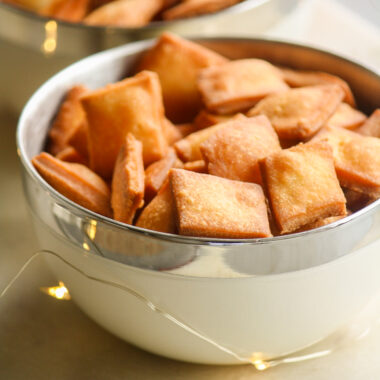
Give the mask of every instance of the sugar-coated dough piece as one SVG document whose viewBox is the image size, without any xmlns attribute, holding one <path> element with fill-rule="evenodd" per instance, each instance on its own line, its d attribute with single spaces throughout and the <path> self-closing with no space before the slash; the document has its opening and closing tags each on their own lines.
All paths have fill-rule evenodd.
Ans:
<svg viewBox="0 0 380 380">
<path fill-rule="evenodd" d="M 194 120 L 194 123 L 199 130 L 202 129 L 209 127 L 213 125 L 227 121 L 236 116 L 237 115 L 220 115 L 211 113 L 206 110 L 201 110 L 198 114 Z"/>
<path fill-rule="evenodd" d="M 179 4 L 164 12 L 163 17 L 166 20 L 180 19 L 185 18 L 194 17 L 199 15 L 217 12 L 228 7 L 234 5 L 242 0 L 184 0 Z"/>
<path fill-rule="evenodd" d="M 262 163 L 263 174 L 265 181 L 273 215 L 281 234 L 293 232 L 305 225 L 327 217 L 345 215 L 346 211 L 345 203 L 346 201 L 335 172 L 332 148 L 325 142 L 318 143 L 300 144 L 292 148 L 279 152 L 267 157 Z"/>
<path fill-rule="evenodd" d="M 260 114 L 260 116 L 238 120 L 234 120 L 227 122 L 204 142 L 202 143 L 200 148 L 203 156 L 206 162 L 209 174 L 240 181 L 262 184 L 259 161 L 269 155 L 278 152 L 281 148 L 278 137 L 266 116 Z"/>
<path fill-rule="evenodd" d="M 247 110 L 267 95 L 282 92 L 288 90 L 288 86 L 283 80 L 281 75 L 278 69 L 268 62 L 260 59 L 243 59 L 228 62 L 220 65 L 201 70 L 198 81 L 198 86 L 205 104 L 208 109 L 219 114 L 229 114 Z"/>
<path fill-rule="evenodd" d="M 366 118 L 366 115 L 359 111 L 353 108 L 346 103 L 341 103 L 336 110 L 332 116 L 326 121 L 326 126 L 338 127 L 350 129 L 354 129 L 365 122 Z"/>
<path fill-rule="evenodd" d="M 85 17 L 84 22 L 89 25 L 110 25 L 114 26 L 135 28 L 144 26 L 149 23 L 154 16 L 163 8 L 164 2 L 163 0 L 117 0 L 106 4 L 92 11 L 89 15 Z"/>
<path fill-rule="evenodd" d="M 335 167 L 341 186 L 359 192 L 365 193 L 374 198 L 380 197 L 380 139 L 375 137 L 364 136 L 352 131 L 343 128 L 325 127 L 312 139 L 315 141 L 326 141 L 333 147 Z"/>
<path fill-rule="evenodd" d="M 262 189 L 259 185 L 230 180 L 206 174 L 202 174 L 180 169 L 172 169 L 169 175 L 170 184 L 172 189 L 175 204 L 178 230 L 180 235 L 222 238 L 258 238 L 271 236 L 265 199 Z"/>
<path fill-rule="evenodd" d="M 72 135 L 81 124 L 85 122 L 85 114 L 79 99 L 83 95 L 88 91 L 84 86 L 78 85 L 71 88 L 68 92 L 59 110 L 48 135 L 48 143 L 47 148 L 48 152 L 55 156 L 57 154 L 69 145 L 69 141 Z"/>
<path fill-rule="evenodd" d="M 196 82 L 200 69 L 214 65 L 218 65 L 227 61 L 227 59 L 216 53 L 194 42 L 188 41 L 169 33 L 163 33 L 154 47 L 149 50 L 143 57 L 138 66 L 138 70 L 150 70 L 156 72 L 160 79 L 165 107 L 166 114 L 170 120 L 176 123 L 181 123 L 190 122 L 201 108 L 201 99 L 197 87 Z"/>
<path fill-rule="evenodd" d="M 166 156 L 160 160 L 153 163 L 146 169 L 145 174 L 145 199 L 148 203 L 156 195 L 167 178 L 170 169 L 175 167 L 177 160 L 177 156 L 173 148 L 170 148 Z"/>
<path fill-rule="evenodd" d="M 142 144 L 131 134 L 127 134 L 125 141 L 121 148 L 117 158 L 112 179 L 111 205 L 113 212 L 114 219 L 131 225 L 137 209 L 141 208 L 144 204 L 144 168 L 142 156 Z"/>
<path fill-rule="evenodd" d="M 287 139 L 307 139 L 316 133 L 334 113 L 341 102 L 344 94 L 340 86 L 334 85 L 321 85 L 291 89 L 282 93 L 269 96 L 261 101 L 253 108 L 248 113 L 249 116 L 255 116 L 260 114 L 264 114 L 268 117 L 280 138 Z"/>
<path fill-rule="evenodd" d="M 186 162 L 183 166 L 182 168 L 185 170 L 193 171 L 199 173 L 208 173 L 207 168 L 207 166 L 204 160 L 198 160 L 196 161 Z"/>
<path fill-rule="evenodd" d="M 341 78 L 325 72 L 311 71 L 293 70 L 286 68 L 282 68 L 281 70 L 284 80 L 292 87 L 300 87 L 317 85 L 328 84 L 336 84 L 340 86 L 344 92 L 344 102 L 355 108 L 356 104 L 353 94 L 347 82 L 342 79 Z"/>
<path fill-rule="evenodd" d="M 87 115 L 88 123 L 89 151 L 90 167 L 105 178 L 111 178 L 116 158 L 127 133 L 132 133 L 143 145 L 143 154 L 145 166 L 163 157 L 167 151 L 167 142 L 163 132 L 164 113 L 160 86 L 157 74 L 145 71 L 119 82 L 94 91 L 81 98 L 82 103 Z"/>
<path fill-rule="evenodd" d="M 168 233 L 176 233 L 176 229 L 174 205 L 172 193 L 168 182 L 167 180 L 158 193 L 142 212 L 137 221 L 136 226 L 156 231 Z"/>
<path fill-rule="evenodd" d="M 53 2 L 43 9 L 40 13 L 46 16 L 53 17 L 62 20 L 72 22 L 80 22 L 85 16 L 89 10 L 91 4 L 91 0 L 59 0 Z"/>
<path fill-rule="evenodd" d="M 375 137 L 380 138 L 380 109 L 376 109 L 371 115 L 360 127 L 354 131 L 363 135 L 371 136 Z"/>
<path fill-rule="evenodd" d="M 43 152 L 33 158 L 32 162 L 34 166 L 43 178 L 57 191 L 74 202 L 90 210 L 108 217 L 111 217 L 110 200 L 110 191 L 103 179 L 82 164 L 64 162 L 54 157 L 47 153 Z"/>
<path fill-rule="evenodd" d="M 189 161 L 195 161 L 203 159 L 200 149 L 200 145 L 215 132 L 220 128 L 223 127 L 224 123 L 220 123 L 210 127 L 194 132 L 188 135 L 184 138 L 178 141 L 173 145 L 180 159 L 186 162 Z M 231 120 L 238 120 L 245 119 L 245 116 L 241 114 L 236 114 Z"/>
</svg>

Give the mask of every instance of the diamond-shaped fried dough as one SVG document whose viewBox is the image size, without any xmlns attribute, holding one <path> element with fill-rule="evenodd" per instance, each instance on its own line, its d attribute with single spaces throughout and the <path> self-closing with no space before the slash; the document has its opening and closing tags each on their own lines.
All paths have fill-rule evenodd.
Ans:
<svg viewBox="0 0 380 380">
<path fill-rule="evenodd" d="M 84 18 L 84 22 L 89 25 L 97 25 L 127 27 L 131 28 L 144 26 L 149 23 L 154 16 L 161 10 L 164 4 L 164 0 L 117 0 L 106 4 L 96 9 Z"/>
<path fill-rule="evenodd" d="M 229 114 L 247 110 L 267 95 L 282 92 L 288 90 L 288 87 L 282 78 L 281 74 L 278 69 L 266 61 L 258 59 L 246 59 L 242 60 L 231 61 L 220 65 L 201 70 L 198 80 L 198 86 L 205 104 L 208 109 L 219 114 Z"/>
<path fill-rule="evenodd" d="M 216 131 L 226 123 L 220 123 L 215 125 L 195 132 L 188 135 L 184 138 L 178 141 L 173 145 L 180 159 L 186 162 L 189 161 L 195 161 L 203 159 L 200 149 L 200 145 Z M 240 120 L 245 119 L 245 116 L 241 114 L 236 114 L 232 120 Z"/>
<path fill-rule="evenodd" d="M 166 156 L 160 160 L 153 163 L 146 169 L 145 174 L 145 200 L 148 202 L 156 195 L 161 187 L 168 176 L 169 170 L 174 167 L 177 161 L 177 156 L 174 149 L 170 148 Z"/>
<path fill-rule="evenodd" d="M 167 180 L 158 193 L 142 212 L 137 221 L 136 226 L 156 231 L 170 233 L 176 233 L 175 213 L 172 193 L 168 182 Z"/>
<path fill-rule="evenodd" d="M 102 178 L 83 165 L 75 163 L 64 162 L 51 156 L 50 154 L 43 152 L 33 158 L 32 163 L 41 176 L 57 191 L 74 202 L 92 211 L 109 217 L 111 216 L 110 201 L 110 193 L 107 185 Z"/>
<path fill-rule="evenodd" d="M 341 78 L 325 72 L 294 70 L 283 68 L 281 70 L 283 78 L 288 85 L 292 87 L 300 87 L 317 85 L 328 84 L 336 84 L 340 86 L 344 92 L 344 102 L 355 108 L 356 104 L 353 94 L 348 84 Z"/>
<path fill-rule="evenodd" d="M 48 136 L 48 143 L 47 148 L 48 152 L 55 156 L 57 154 L 62 150 L 69 145 L 69 141 L 72 135 L 76 130 L 85 120 L 85 114 L 79 99 L 83 95 L 88 91 L 84 86 L 78 85 L 69 90 L 61 106 L 50 130 Z"/>
<path fill-rule="evenodd" d="M 172 169 L 169 176 L 175 204 L 178 230 L 180 235 L 222 238 L 255 238 L 271 236 L 269 225 L 265 198 L 261 187 L 256 184 L 234 181 L 206 174 L 202 174 L 180 169 Z"/>
<path fill-rule="evenodd" d="M 54 1 L 50 4 L 40 11 L 40 13 L 46 16 L 53 17 L 62 20 L 72 22 L 80 22 L 84 17 L 87 13 L 90 7 L 91 0 L 63 0 L 59 1 Z"/>
<path fill-rule="evenodd" d="M 354 131 L 363 135 L 376 137 L 380 139 L 380 109 L 376 109 L 371 115 L 360 127 Z"/>
<path fill-rule="evenodd" d="M 262 162 L 262 170 L 274 218 L 281 234 L 293 232 L 305 225 L 327 217 L 345 215 L 346 211 L 345 203 L 346 201 L 335 172 L 332 149 L 327 143 L 322 142 L 305 145 L 301 144 L 294 147 L 269 156 Z"/>
<path fill-rule="evenodd" d="M 127 133 L 132 133 L 143 145 L 144 164 L 147 165 L 163 157 L 167 151 L 167 143 L 163 131 L 164 114 L 160 86 L 157 74 L 145 71 L 140 73 L 133 77 L 92 92 L 81 98 L 82 103 L 87 115 L 88 123 L 89 150 L 90 167 L 105 178 L 111 178 L 116 158 Z"/>
<path fill-rule="evenodd" d="M 253 108 L 248 113 L 249 116 L 255 116 L 260 114 L 264 114 L 268 117 L 280 138 L 287 139 L 307 139 L 316 133 L 334 113 L 341 102 L 343 97 L 343 92 L 340 86 L 334 85 L 321 85 L 292 89 L 282 93 L 269 96 L 261 101 Z"/>
<path fill-rule="evenodd" d="M 144 168 L 142 154 L 142 144 L 131 134 L 127 134 L 125 141 L 121 148 L 117 158 L 113 175 L 112 182 L 111 204 L 113 212 L 114 219 L 125 223 L 132 224 L 133 218 L 137 210 L 143 206 L 144 202 Z"/>
<path fill-rule="evenodd" d="M 165 112 L 169 119 L 176 123 L 182 123 L 191 121 L 195 116 L 201 107 L 201 99 L 197 87 L 196 82 L 200 69 L 214 65 L 218 65 L 227 61 L 227 59 L 214 52 L 195 43 L 165 32 L 160 37 L 155 46 L 146 53 L 139 64 L 138 70 L 150 70 L 156 72 L 160 79 L 165 107 Z"/>
<path fill-rule="evenodd" d="M 165 118 L 163 124 L 162 123 L 163 128 L 163 132 L 169 146 L 173 145 L 176 141 L 178 141 L 184 137 L 180 129 L 174 125 L 171 121 Z"/>
<path fill-rule="evenodd" d="M 259 161 L 269 155 L 281 150 L 278 137 L 266 116 L 260 115 L 260 116 L 225 122 L 222 127 L 209 137 L 200 147 L 203 156 L 206 162 L 209 174 L 240 181 L 249 182 L 262 183 L 259 164 Z"/>
<path fill-rule="evenodd" d="M 176 6 L 171 8 L 163 13 L 163 18 L 166 20 L 170 20 L 186 18 L 193 17 L 200 15 L 217 12 L 223 9 L 233 5 L 241 1 L 242 0 L 185 0 Z"/>
<path fill-rule="evenodd" d="M 229 120 L 236 116 L 237 115 L 221 115 L 213 114 L 205 110 L 201 110 L 196 117 L 194 121 L 194 123 L 199 130 L 202 129 L 212 126 L 216 124 L 224 122 Z"/>
<path fill-rule="evenodd" d="M 332 116 L 326 121 L 326 126 L 338 127 L 350 129 L 354 129 L 365 122 L 366 118 L 366 115 L 359 111 L 353 108 L 346 103 L 341 103 L 336 110 Z"/>
<path fill-rule="evenodd" d="M 376 198 L 380 197 L 380 139 L 375 137 L 365 136 L 359 134 L 342 128 L 324 127 L 313 139 L 313 141 L 325 141 L 329 143 L 333 149 L 334 155 L 335 168 L 342 187 L 365 193 L 372 197 Z"/>
</svg>

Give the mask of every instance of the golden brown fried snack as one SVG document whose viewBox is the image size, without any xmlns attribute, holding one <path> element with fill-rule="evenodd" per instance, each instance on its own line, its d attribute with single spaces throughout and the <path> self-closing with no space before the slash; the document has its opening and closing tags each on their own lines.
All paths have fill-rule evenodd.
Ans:
<svg viewBox="0 0 380 380">
<path fill-rule="evenodd" d="M 146 169 L 145 174 L 145 199 L 147 203 L 156 195 L 167 178 L 170 169 L 175 167 L 177 160 L 177 156 L 173 148 L 170 148 L 166 156 L 160 160 L 153 163 Z"/>
<path fill-rule="evenodd" d="M 178 141 L 184 137 L 180 129 L 176 126 L 169 120 L 165 118 L 163 124 L 162 123 L 163 128 L 163 132 L 166 138 L 167 142 L 169 146 L 173 145 L 176 141 Z"/>
<path fill-rule="evenodd" d="M 248 113 L 249 116 L 255 116 L 260 114 L 264 114 L 268 117 L 280 138 L 285 139 L 307 139 L 316 133 L 334 113 L 341 102 L 344 94 L 340 86 L 334 85 L 321 85 L 292 89 L 282 93 L 269 96 L 261 101 L 253 108 Z"/>
<path fill-rule="evenodd" d="M 163 33 L 154 47 L 147 52 L 140 61 L 137 71 L 144 70 L 150 70 L 157 73 L 161 83 L 166 114 L 169 119 L 175 123 L 185 123 L 191 121 L 195 116 L 201 107 L 201 99 L 197 87 L 196 82 L 200 69 L 214 65 L 218 65 L 227 61 L 227 59 L 214 52 L 195 43 L 168 33 Z"/>
<path fill-rule="evenodd" d="M 210 174 L 234 180 L 262 184 L 259 161 L 267 156 L 276 152 L 281 151 L 281 148 L 278 137 L 266 116 L 260 114 L 260 116 L 238 120 L 234 120 L 223 123 L 223 127 L 220 128 L 201 144 L 200 149 L 208 168 Z"/>
<path fill-rule="evenodd" d="M 164 2 L 163 0 L 117 0 L 106 4 L 96 9 L 84 18 L 84 22 L 89 25 L 108 25 L 132 28 L 141 27 L 147 25 L 156 14 L 163 8 Z"/>
<path fill-rule="evenodd" d="M 88 128 L 87 121 L 86 119 L 80 124 L 79 124 L 73 132 L 68 140 L 68 143 L 77 150 L 80 155 L 87 161 L 88 161 L 89 154 L 88 149 Z"/>
<path fill-rule="evenodd" d="M 326 126 L 333 127 L 340 127 L 350 129 L 354 129 L 365 122 L 366 118 L 366 115 L 359 111 L 353 108 L 346 103 L 341 103 L 336 110 L 332 116 L 326 121 Z"/>
<path fill-rule="evenodd" d="M 366 121 L 358 128 L 354 131 L 363 135 L 376 137 L 380 139 L 380 109 L 376 109 Z"/>
<path fill-rule="evenodd" d="M 173 197 L 168 181 L 167 180 L 158 193 L 142 212 L 137 221 L 136 226 L 156 231 L 170 233 L 176 233 L 175 216 Z"/>
<path fill-rule="evenodd" d="M 341 78 L 325 72 L 311 71 L 293 70 L 286 68 L 282 68 L 281 70 L 283 78 L 288 85 L 292 87 L 299 87 L 319 85 L 328 84 L 336 84 L 340 86 L 344 92 L 344 102 L 345 102 L 354 108 L 356 107 L 356 103 L 352 92 L 347 82 L 342 79 Z"/>
<path fill-rule="evenodd" d="M 269 156 L 262 161 L 262 171 L 274 218 L 281 234 L 293 232 L 308 224 L 327 217 L 345 215 L 346 211 L 345 205 L 346 201 L 335 172 L 332 148 L 326 143 L 321 142 L 310 144 L 300 144 L 294 147 Z"/>
<path fill-rule="evenodd" d="M 177 124 L 176 126 L 180 132 L 182 134 L 183 138 L 192 133 L 196 132 L 198 129 L 196 125 L 197 124 L 189 123 L 185 123 L 181 124 Z"/>
<path fill-rule="evenodd" d="M 85 114 L 79 99 L 83 95 L 88 91 L 84 86 L 78 85 L 69 90 L 61 106 L 49 132 L 48 137 L 47 151 L 53 155 L 57 154 L 69 145 L 69 141 L 76 129 L 80 127 L 83 122 L 85 122 Z"/>
<path fill-rule="evenodd" d="M 259 185 L 230 180 L 206 174 L 202 174 L 180 169 L 171 169 L 169 178 L 174 198 L 178 230 L 180 235 L 222 238 L 255 238 L 271 236 L 264 194 Z"/>
<path fill-rule="evenodd" d="M 43 178 L 57 191 L 74 202 L 90 210 L 108 217 L 111 217 L 110 200 L 110 193 L 107 184 L 97 175 L 85 166 L 80 164 L 64 162 L 55 158 L 47 153 L 43 152 L 33 158 L 32 162 L 34 166 Z"/>
<path fill-rule="evenodd" d="M 201 70 L 198 80 L 198 86 L 205 104 L 208 109 L 219 114 L 228 114 L 245 111 L 254 105 L 260 100 L 268 95 L 285 91 L 289 88 L 282 78 L 281 74 L 278 69 L 266 61 L 258 59 L 244 59 L 228 62 L 217 66 L 211 67 Z"/>
<path fill-rule="evenodd" d="M 105 178 L 111 178 L 116 158 L 127 133 L 132 133 L 143 145 L 144 164 L 147 165 L 163 157 L 167 151 L 167 142 L 163 132 L 164 114 L 159 80 L 156 74 L 151 72 L 141 72 L 135 76 L 92 92 L 81 98 L 83 106 L 87 115 L 88 123 L 89 151 L 90 167 Z"/>
<path fill-rule="evenodd" d="M 53 2 L 43 9 L 41 10 L 40 14 L 47 16 L 70 22 L 80 22 L 86 15 L 90 8 L 90 4 L 91 0 L 59 0 Z"/>
<path fill-rule="evenodd" d="M 214 125 L 220 123 L 227 121 L 231 119 L 237 115 L 221 115 L 213 114 L 209 112 L 206 110 L 201 110 L 196 117 L 194 121 L 195 126 L 198 130 L 206 128 Z"/>
<path fill-rule="evenodd" d="M 187 162 L 181 167 L 185 170 L 193 171 L 199 173 L 208 173 L 206 164 L 204 160 L 199 160 L 195 161 Z"/>
<path fill-rule="evenodd" d="M 376 198 L 380 197 L 380 139 L 375 137 L 365 136 L 359 134 L 342 128 L 324 127 L 313 139 L 313 141 L 326 141 L 333 147 L 335 167 L 341 186 L 355 191 L 367 194 L 370 198 Z"/>
<path fill-rule="evenodd" d="M 175 6 L 164 12 L 163 17 L 165 20 L 169 20 L 186 18 L 193 17 L 205 14 L 217 12 L 223 9 L 233 5 L 241 1 L 242 0 L 183 0 L 179 5 Z"/>
<path fill-rule="evenodd" d="M 87 166 L 87 162 L 85 158 L 73 147 L 71 146 L 67 146 L 67 147 L 60 151 L 55 157 L 60 160 L 68 162 L 79 163 Z"/>
<path fill-rule="evenodd" d="M 346 215 L 327 217 L 329 218 L 320 219 L 312 223 L 306 225 L 294 232 L 301 232 L 311 230 L 317 228 L 333 223 L 338 220 L 342 219 L 348 215 L 349 215 L 349 212 L 348 211 Z"/>
<path fill-rule="evenodd" d="M 143 206 L 144 202 L 144 170 L 142 154 L 142 144 L 130 133 L 125 137 L 125 142 L 122 146 L 116 161 L 115 167 L 112 180 L 111 207 L 112 205 L 114 219 L 125 223 L 132 224 L 133 218 L 137 210 Z"/>
</svg>

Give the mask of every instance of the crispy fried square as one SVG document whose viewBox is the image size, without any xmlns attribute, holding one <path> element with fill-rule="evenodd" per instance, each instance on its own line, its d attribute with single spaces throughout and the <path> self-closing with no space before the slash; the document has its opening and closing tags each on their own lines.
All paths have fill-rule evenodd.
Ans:
<svg viewBox="0 0 380 380">
<path fill-rule="evenodd" d="M 214 65 L 218 65 L 227 61 L 227 59 L 214 52 L 195 43 L 165 32 L 160 37 L 155 46 L 146 53 L 139 64 L 138 70 L 150 70 L 157 73 L 161 82 L 166 114 L 170 120 L 176 123 L 180 123 L 191 122 L 201 107 L 201 99 L 197 87 L 196 82 L 200 69 Z"/>
<path fill-rule="evenodd" d="M 160 160 L 153 163 L 146 169 L 145 174 L 145 199 L 147 203 L 156 195 L 167 178 L 170 169 L 175 167 L 177 160 L 177 156 L 173 148 L 170 148 L 166 156 Z"/>
<path fill-rule="evenodd" d="M 176 233 L 175 213 L 172 193 L 168 181 L 166 181 L 158 193 L 142 212 L 137 221 L 136 226 L 156 231 L 170 233 Z"/>
<path fill-rule="evenodd" d="M 175 204 L 178 230 L 180 235 L 222 238 L 255 238 L 271 236 L 264 194 L 261 187 L 256 184 L 234 181 L 206 174 L 202 174 L 180 169 L 172 169 L 169 176 Z"/>
<path fill-rule="evenodd" d="M 142 72 L 133 77 L 92 92 L 81 98 L 83 106 L 87 115 L 89 144 L 89 156 L 91 168 L 105 178 L 111 178 L 116 158 L 127 133 L 132 133 L 143 145 L 144 164 L 147 165 L 163 157 L 167 151 L 167 143 L 163 131 L 164 114 L 160 86 L 157 74 L 150 72 Z"/>
<path fill-rule="evenodd" d="M 88 91 L 84 86 L 79 85 L 71 88 L 68 92 L 59 110 L 48 135 L 48 141 L 47 148 L 48 152 L 55 156 L 57 154 L 69 145 L 69 141 L 72 135 L 76 130 L 85 120 L 85 114 L 79 99 L 83 95 Z"/>
<path fill-rule="evenodd" d="M 375 137 L 380 138 L 380 109 L 376 109 L 366 121 L 358 128 L 354 131 L 364 135 L 371 136 Z"/>
<path fill-rule="evenodd" d="M 262 115 L 256 117 L 248 118 L 241 120 L 234 120 L 224 123 L 223 127 L 219 129 L 201 144 L 200 148 L 203 156 L 206 162 L 209 174 L 240 181 L 262 184 L 259 161 L 269 155 L 281 150 L 279 140 L 277 135 L 266 116 Z"/>
<path fill-rule="evenodd" d="M 343 97 L 343 92 L 340 86 L 334 85 L 321 85 L 291 89 L 282 93 L 269 96 L 261 101 L 253 108 L 248 113 L 249 116 L 255 116 L 260 114 L 264 114 L 268 117 L 280 138 L 285 139 L 307 139 L 316 133 L 334 113 L 341 102 Z"/>
<path fill-rule="evenodd" d="M 241 1 L 242 0 L 185 0 L 176 6 L 171 8 L 163 13 L 163 18 L 166 20 L 170 20 L 186 18 L 193 17 L 200 15 L 217 12 L 223 9 L 233 5 Z"/>
<path fill-rule="evenodd" d="M 110 192 L 108 187 L 101 177 L 100 177 L 85 166 L 80 164 L 64 162 L 54 157 L 47 153 L 43 152 L 33 158 L 32 162 L 34 166 L 43 178 L 54 188 L 60 193 L 74 202 L 92 211 L 109 217 L 111 216 L 110 201 Z"/>
<path fill-rule="evenodd" d="M 355 108 L 356 104 L 353 94 L 347 82 L 342 79 L 341 78 L 325 72 L 311 71 L 293 70 L 286 68 L 282 68 L 281 71 L 284 79 L 287 84 L 292 87 L 300 87 L 317 85 L 328 84 L 336 84 L 340 86 L 344 92 L 344 102 Z"/>
<path fill-rule="evenodd" d="M 365 122 L 366 118 L 366 115 L 359 111 L 353 108 L 346 103 L 341 103 L 336 110 L 332 116 L 326 121 L 326 126 L 338 127 L 350 129 L 354 129 Z"/>
<path fill-rule="evenodd" d="M 380 139 L 375 137 L 361 135 L 343 128 L 325 127 L 312 139 L 315 141 L 325 141 L 329 143 L 333 149 L 334 155 L 335 168 L 342 187 L 368 194 L 371 197 L 376 198 L 380 197 Z"/>
<path fill-rule="evenodd" d="M 293 232 L 305 225 L 327 217 L 345 215 L 346 211 L 345 203 L 346 201 L 335 172 L 332 148 L 326 143 L 320 142 L 318 143 L 300 144 L 295 147 L 279 152 L 267 157 L 262 163 L 262 170 L 274 218 L 281 234 Z"/>
<path fill-rule="evenodd" d="M 110 26 L 108 25 L 123 27 L 129 27 L 131 28 L 144 26 L 149 23 L 154 16 L 164 7 L 164 0 L 117 0 L 106 4 L 96 9 L 84 18 L 84 22 L 89 25 L 101 25 Z"/>
<path fill-rule="evenodd" d="M 143 206 L 144 202 L 144 168 L 142 154 L 142 144 L 133 135 L 128 133 L 118 155 L 116 162 L 112 180 L 111 206 L 113 210 L 114 219 L 125 223 L 132 224 L 133 218 L 137 210 Z"/>
<path fill-rule="evenodd" d="M 211 67 L 201 70 L 198 80 L 198 86 L 205 104 L 208 109 L 219 114 L 229 114 L 244 111 L 255 105 L 258 101 L 270 94 L 278 93 L 288 90 L 288 87 L 282 78 L 281 74 L 278 69 L 266 61 L 258 59 L 245 59 L 228 62 L 217 66 Z"/>
</svg>

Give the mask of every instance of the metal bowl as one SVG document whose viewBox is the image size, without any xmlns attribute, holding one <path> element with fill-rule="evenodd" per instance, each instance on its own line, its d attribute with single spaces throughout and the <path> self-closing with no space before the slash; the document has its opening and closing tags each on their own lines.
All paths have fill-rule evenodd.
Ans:
<svg viewBox="0 0 380 380">
<path fill-rule="evenodd" d="M 155 37 L 165 30 L 170 31 L 183 35 L 216 36 L 222 34 L 246 36 L 265 31 L 295 7 L 299 0 L 247 0 L 214 14 L 201 16 L 183 20 L 154 22 L 145 27 L 139 28 L 123 28 L 90 26 L 77 23 L 69 23 L 40 16 L 32 12 L 7 4 L 0 3 L 0 54 L 2 58 L 0 76 L 0 105 L 12 108 L 16 111 L 20 111 L 25 102 L 37 87 L 59 70 L 76 61 L 93 53 L 134 41 Z M 22 74 L 25 78 L 21 85 L 18 79 Z M 25 75 L 25 63 L 27 63 L 27 75 Z"/>
<path fill-rule="evenodd" d="M 29 160 L 42 150 L 50 123 L 65 92 L 76 82 L 94 88 L 119 80 L 152 42 L 135 43 L 94 55 L 71 66 L 52 78 L 35 93 L 26 106 L 20 118 L 17 135 L 19 153 L 23 168 L 24 189 L 42 249 L 55 252 L 81 272 L 52 259 L 51 265 L 58 277 L 66 283 L 79 306 L 101 325 L 117 335 L 147 350 L 177 359 L 205 363 L 237 363 L 236 358 L 210 344 L 210 339 L 241 353 L 268 358 L 280 356 L 307 346 L 327 336 L 361 310 L 380 289 L 380 277 L 377 269 L 380 264 L 380 200 L 335 223 L 306 232 L 272 238 L 239 240 L 194 238 L 155 232 L 124 224 L 98 215 L 75 204 L 58 193 L 41 178 Z M 353 62 L 329 53 L 298 45 L 266 40 L 219 38 L 200 40 L 202 44 L 232 58 L 255 57 L 267 59 L 276 64 L 305 69 L 318 69 L 340 76 L 349 82 L 361 108 L 368 113 L 380 105 L 380 79 L 379 75 Z M 142 299 L 149 301 L 209 338 L 204 340 L 175 324 L 170 320 L 146 307 Z M 103 283 L 94 283 L 93 278 L 116 282 L 134 291 L 122 292 Z"/>
</svg>

